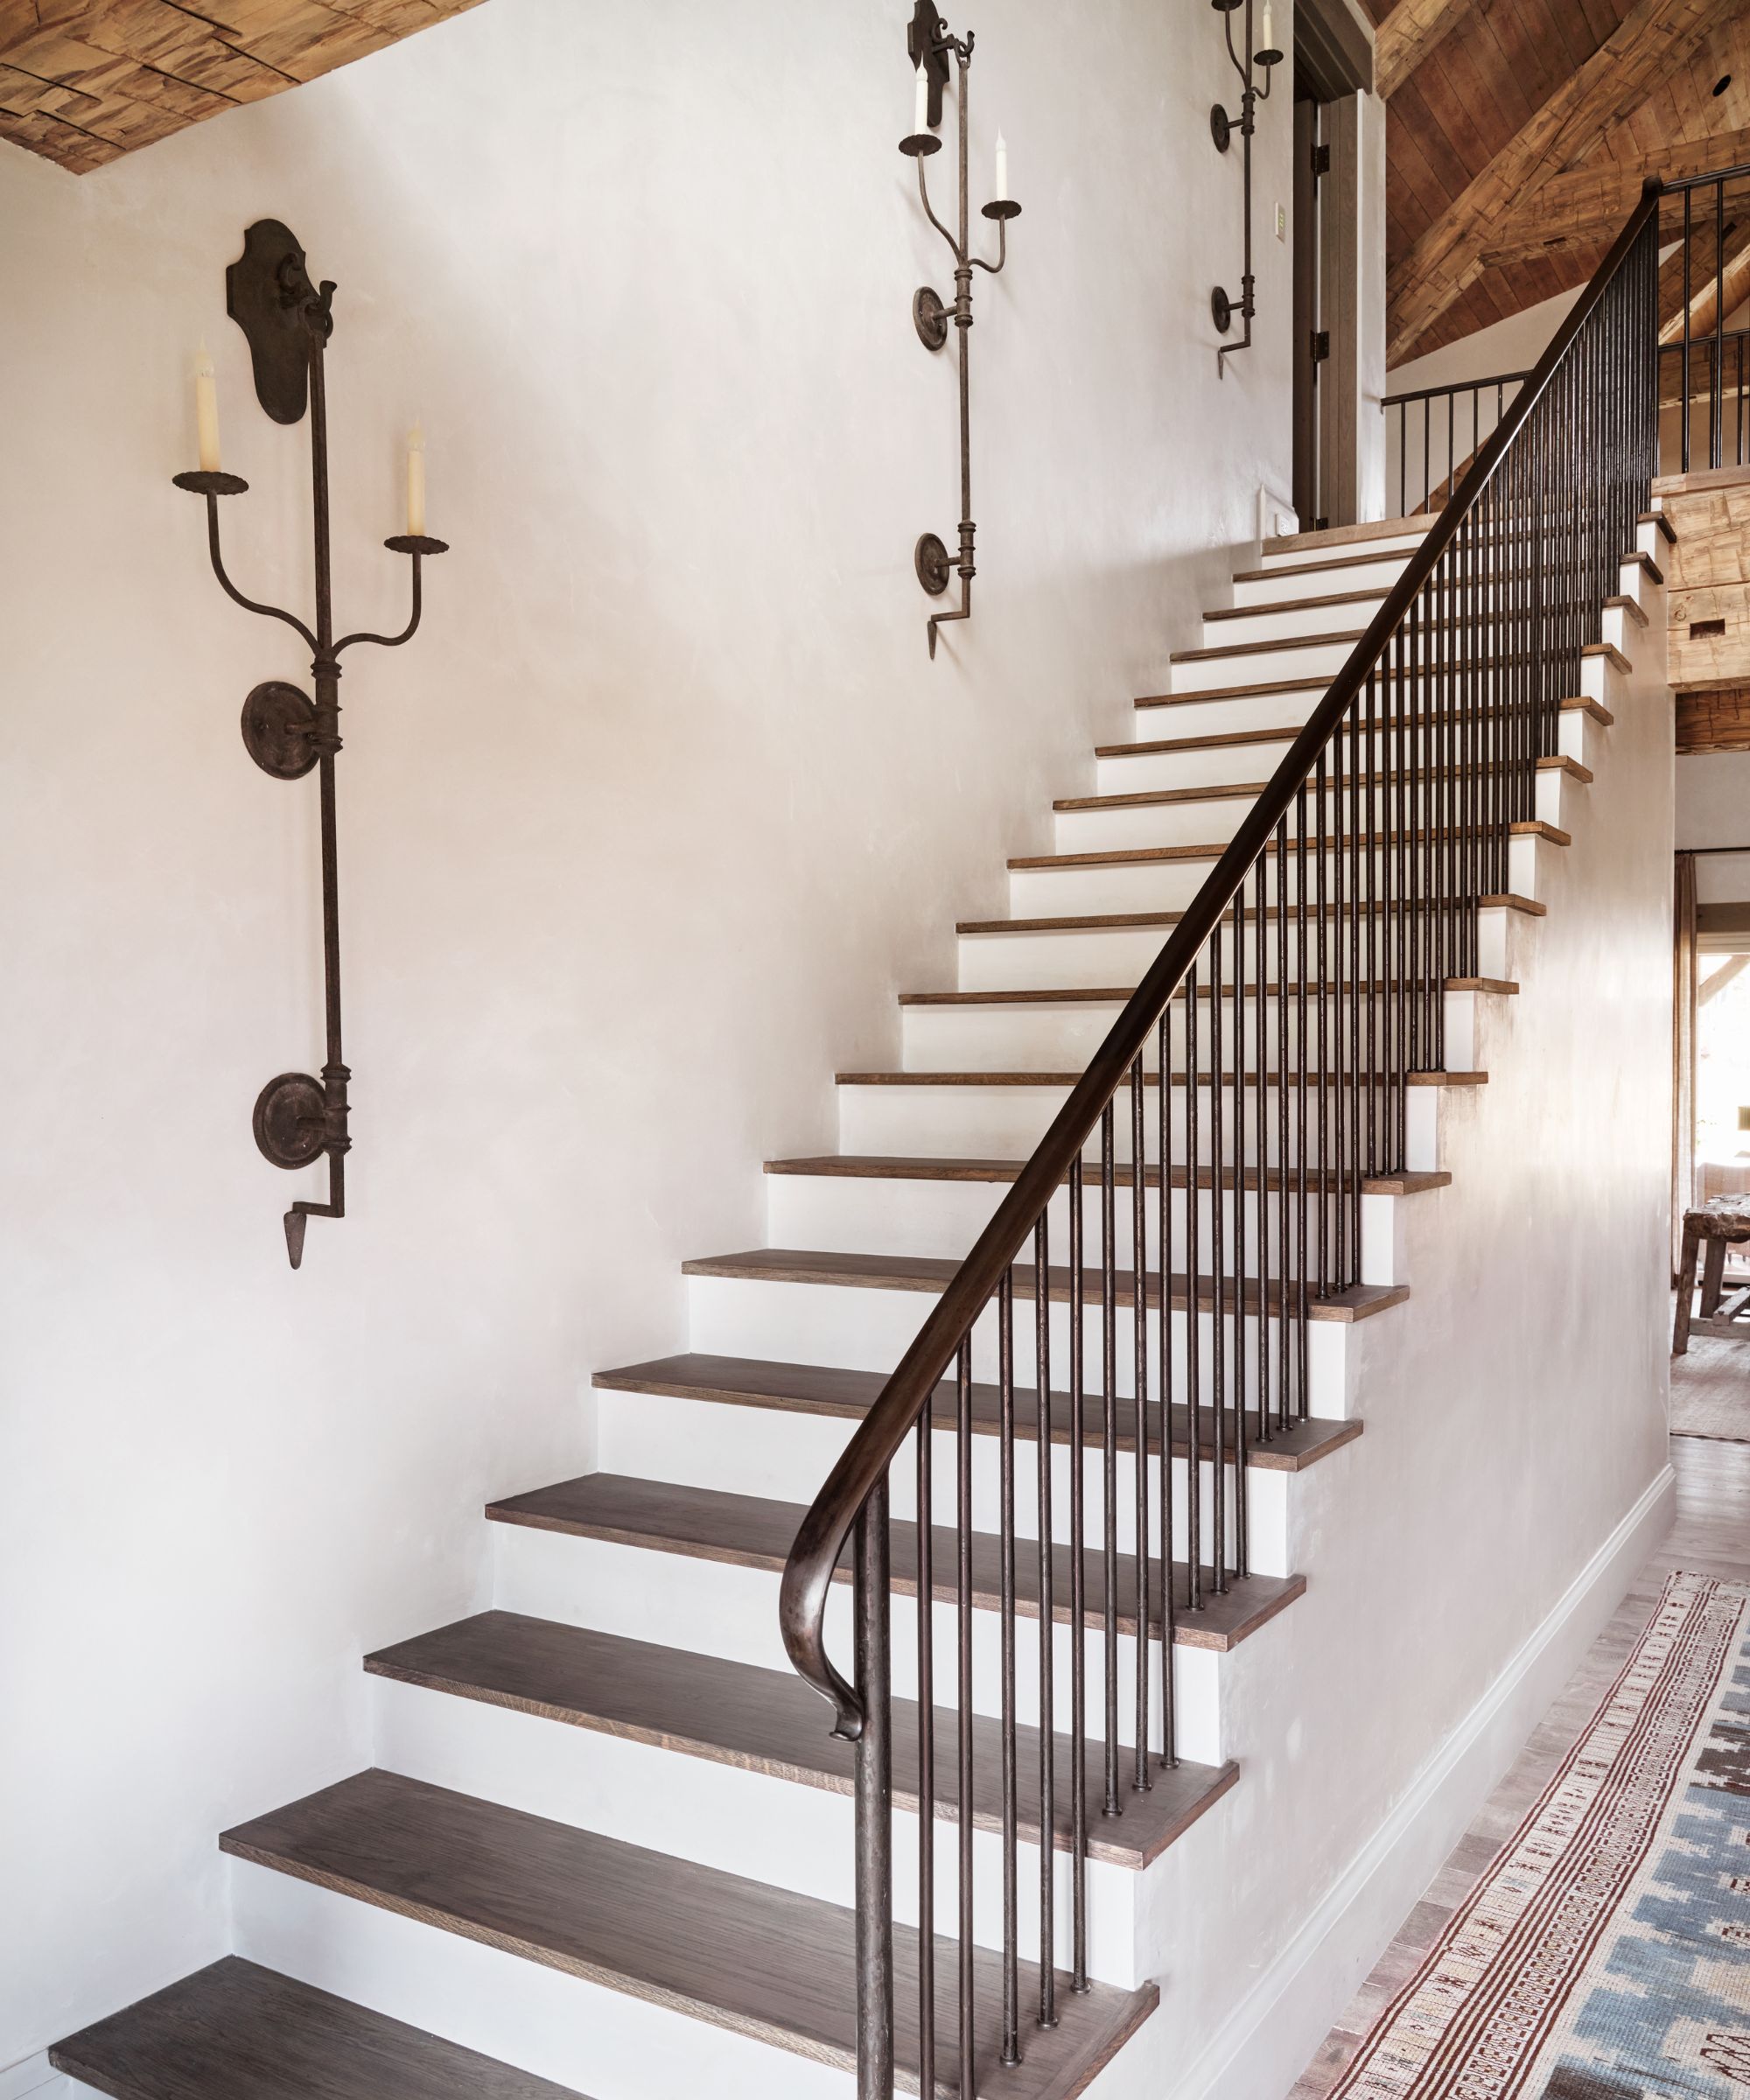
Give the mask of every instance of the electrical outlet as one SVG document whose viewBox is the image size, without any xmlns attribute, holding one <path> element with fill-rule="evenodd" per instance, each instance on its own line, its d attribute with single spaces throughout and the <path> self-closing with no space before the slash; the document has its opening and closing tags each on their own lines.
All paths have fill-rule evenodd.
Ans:
<svg viewBox="0 0 1750 2100">
<path fill-rule="evenodd" d="M 1276 236 L 1278 242 L 1286 242 L 1287 217 L 1284 205 L 1278 201 L 1275 207 L 1275 219 Z"/>
</svg>

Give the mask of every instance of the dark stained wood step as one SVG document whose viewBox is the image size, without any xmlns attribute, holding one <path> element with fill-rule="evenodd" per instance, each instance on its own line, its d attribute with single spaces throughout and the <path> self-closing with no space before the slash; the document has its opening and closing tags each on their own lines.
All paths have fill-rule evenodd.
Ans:
<svg viewBox="0 0 1750 2100">
<path fill-rule="evenodd" d="M 768 1160 L 764 1170 L 769 1174 L 888 1180 L 921 1180 L 964 1182 L 1013 1182 L 1027 1163 L 1019 1159 L 835 1154 Z M 1407 1196 L 1451 1185 L 1452 1175 L 1443 1169 L 1368 1177 L 1362 1181 L 1364 1194 Z M 1125 1189 L 1133 1186 L 1132 1170 L 1129 1162 L 1115 1162 L 1114 1184 Z M 1159 1166 L 1144 1164 L 1144 1187 L 1159 1189 Z M 1172 1186 L 1186 1187 L 1189 1171 L 1181 1164 L 1172 1168 Z M 1196 1171 L 1199 1186 L 1211 1186 L 1214 1171 L 1206 1165 Z M 1266 1169 L 1267 1186 L 1275 1191 L 1282 1186 L 1279 1169 Z M 1251 1190 L 1257 1186 L 1257 1169 L 1242 1169 L 1243 1186 Z M 1233 1188 L 1236 1170 L 1224 1166 L 1219 1178 L 1224 1188 Z"/>
<path fill-rule="evenodd" d="M 727 1256 L 690 1260 L 682 1264 L 683 1274 L 750 1280 L 938 1293 L 946 1289 L 962 1266 L 954 1259 L 889 1255 L 856 1255 L 805 1250 L 760 1249 Z M 1308 1305 L 1309 1319 L 1351 1324 L 1406 1301 L 1408 1286 L 1358 1285 Z M 1074 1295 L 1072 1271 L 1055 1264 L 1050 1270 L 1049 1293 L 1053 1303 L 1068 1303 Z M 1016 1300 L 1031 1301 L 1036 1281 L 1032 1262 L 1018 1263 L 1011 1272 Z M 1083 1267 L 1081 1290 L 1084 1304 L 1101 1304 L 1102 1279 L 1098 1267 Z M 1125 1309 L 1134 1304 L 1134 1273 L 1120 1270 L 1115 1277 L 1116 1304 Z M 1168 1279 L 1172 1308 L 1182 1311 L 1187 1304 L 1186 1277 L 1176 1272 Z M 1198 1304 L 1202 1310 L 1212 1310 L 1215 1302 L 1212 1279 L 1198 1278 Z M 1145 1277 L 1145 1304 L 1153 1310 L 1160 1304 L 1160 1277 L 1152 1273 Z M 1247 1278 L 1243 1286 L 1245 1311 L 1256 1313 L 1261 1299 L 1256 1279 Z M 1273 1315 L 1280 1301 L 1280 1287 L 1272 1283 L 1264 1296 L 1264 1305 Z M 1227 1307 L 1231 1312 L 1236 1286 L 1228 1280 Z"/>
<path fill-rule="evenodd" d="M 1269 783 L 1264 781 L 1218 784 L 1056 799 L 1052 805 L 1054 813 L 1097 813 L 1122 809 L 1182 806 L 1206 801 L 1255 800 Z M 1393 770 L 1332 776 L 1328 792 L 1346 794 L 1353 786 L 1364 790 L 1393 788 L 1401 777 L 1420 783 L 1431 777 L 1426 766 L 1411 768 L 1407 775 Z M 1586 785 L 1595 778 L 1591 769 L 1568 756 L 1555 753 L 1537 760 L 1536 771 L 1560 772 Z M 1478 769 L 1485 774 L 1496 769 L 1492 762 Z"/>
<path fill-rule="evenodd" d="M 1063 988 L 901 993 L 898 1000 L 901 1006 L 959 1006 L 1124 1004 L 1137 989 L 1122 987 Z M 1503 995 L 1516 995 L 1520 986 L 1513 980 L 1476 977 L 1450 977 L 1443 981 L 1445 990 L 1489 990 Z M 1282 996 L 1283 988 L 1277 982 L 1267 982 L 1263 988 L 1264 997 L 1273 999 Z M 1387 995 L 1393 989 L 1388 980 L 1376 979 L 1371 988 L 1379 995 Z M 1206 982 L 1196 988 L 1199 998 L 1214 998 L 1214 988 Z M 1257 986 L 1248 986 L 1248 998 L 1256 996 Z M 1308 986 L 1308 998 L 1313 997 L 1315 988 Z M 1291 995 L 1298 989 L 1291 984 Z M 1229 997 L 1230 987 L 1222 996 Z"/>
<path fill-rule="evenodd" d="M 855 1420 L 862 1419 L 888 1382 L 885 1374 L 696 1353 L 687 1353 L 596 1374 L 593 1382 L 599 1390 L 654 1395 Z M 1248 1443 L 1248 1464 L 1260 1470 L 1302 1471 L 1362 1435 L 1362 1420 L 1312 1418 L 1275 1432 L 1270 1441 Z M 999 1391 L 995 1384 L 976 1382 L 970 1390 L 973 1433 L 995 1436 L 999 1429 Z M 1016 1434 L 1021 1443 L 1038 1441 L 1037 1389 L 1026 1388 L 1015 1394 Z M 932 1418 L 937 1430 L 953 1431 L 958 1419 L 954 1382 L 944 1380 L 933 1395 Z M 1071 1441 L 1071 1400 L 1068 1392 L 1053 1391 L 1050 1399 L 1052 1442 L 1066 1447 Z M 1084 1438 L 1090 1448 L 1103 1437 L 1105 1413 L 1103 1395 L 1084 1395 Z M 1120 1452 L 1136 1449 L 1134 1404 L 1121 1400 L 1116 1411 L 1115 1442 Z M 1172 1447 L 1175 1457 L 1188 1457 L 1191 1432 L 1188 1407 L 1173 1406 Z M 1200 1457 L 1213 1461 L 1214 1442 L 1209 1409 L 1199 1410 Z M 1158 1402 L 1148 1404 L 1145 1431 L 1150 1453 L 1160 1451 L 1160 1414 Z M 1231 1424 L 1224 1439 L 1224 1457 L 1234 1463 Z"/>
<path fill-rule="evenodd" d="M 1011 871 L 1050 872 L 1081 868 L 1171 864 L 1204 860 L 1217 861 L 1229 850 L 1230 841 L 1203 844 L 1011 857 L 1005 864 Z M 1388 848 L 1404 844 L 1416 844 L 1467 836 L 1450 828 L 1418 827 L 1407 833 L 1390 830 L 1375 834 L 1340 835 L 1334 831 L 1324 841 L 1324 850 L 1340 855 L 1351 848 Z M 1507 828 L 1511 836 L 1536 836 L 1564 848 L 1572 844 L 1571 834 L 1544 821 L 1533 819 L 1512 822 Z M 1316 856 L 1320 846 L 1311 836 L 1305 843 L 1309 855 Z"/>
<path fill-rule="evenodd" d="M 1148 929 L 1169 930 L 1181 922 L 1185 914 L 1176 911 L 1066 914 L 956 922 L 956 932 L 960 934 L 1001 934 L 1018 932 Z M 1513 893 L 1488 893 L 1475 899 L 1478 908 L 1502 907 L 1539 917 L 1547 915 L 1547 904 Z M 1326 905 L 1326 916 L 1336 916 L 1335 906 Z M 1309 919 L 1318 917 L 1317 912 L 1310 912 Z"/>
<path fill-rule="evenodd" d="M 235 1957 L 228 1957 L 54 2046 L 48 2054 L 54 2068 L 114 2100 L 584 2100 L 575 2092 Z"/>
<path fill-rule="evenodd" d="M 487 1518 L 776 1573 L 781 1572 L 806 1511 L 802 1505 L 598 1472 L 489 1504 Z M 1185 1607 L 1189 1571 L 1175 1562 L 1175 1644 L 1224 1652 L 1260 1628 L 1305 1592 L 1306 1578 L 1250 1576 L 1217 1592 L 1203 1571 L 1203 1603 L 1195 1613 Z M 979 1533 L 972 1540 L 974 1605 L 995 1611 L 1001 1600 L 1001 1548 L 997 1535 Z M 918 1586 L 918 1529 L 909 1521 L 892 1522 L 892 1587 L 896 1594 L 915 1596 Z M 957 1545 L 951 1529 L 932 1527 L 932 1592 L 940 1602 L 955 1600 Z M 1017 1555 L 1017 1611 L 1021 1617 L 1038 1618 L 1041 1600 L 1038 1550 L 1023 1543 Z M 1137 1632 L 1138 1573 L 1135 1556 L 1120 1554 L 1115 1591 L 1118 1631 L 1126 1635 Z M 1090 1544 L 1084 1553 L 1084 1617 L 1089 1627 L 1102 1622 L 1105 1597 L 1104 1568 L 1099 1547 Z M 1068 1625 L 1072 1555 L 1067 1544 L 1052 1547 L 1053 1617 Z M 1158 1560 L 1149 1564 L 1151 1628 L 1158 1628 L 1162 1600 Z M 850 1580 L 849 1545 L 836 1579 Z"/>
<path fill-rule="evenodd" d="M 1138 741 L 1096 747 L 1096 759 L 1121 759 L 1133 756 L 1170 754 L 1185 751 L 1267 744 L 1290 745 L 1299 732 L 1299 724 Z M 1606 729 L 1614 724 L 1614 715 L 1600 704 L 1584 695 L 1568 696 L 1557 703 L 1558 712 L 1585 712 Z M 1171 707 L 1203 696 L 1180 695 L 1144 697 L 1133 703 L 1138 709 Z M 1358 725 L 1362 735 L 1387 737 L 1396 726 L 1396 718 L 1362 720 Z M 1412 729 L 1428 727 L 1432 718 L 1424 713 L 1409 718 L 1407 725 Z M 1540 768 L 1552 762 L 1548 756 L 1538 760 Z"/>
<path fill-rule="evenodd" d="M 365 1659 L 370 1673 L 846 1796 L 854 1785 L 854 1746 L 830 1732 L 828 1711 L 817 1695 L 794 1675 L 494 1610 L 382 1651 Z M 1151 1754 L 1149 1790 L 1133 1792 L 1128 1752 L 1120 1816 L 1092 1816 L 1089 1856 L 1135 1871 L 1147 1865 L 1232 1786 L 1238 1767 L 1182 1763 L 1172 1769 Z M 973 1725 L 975 1827 L 1000 1830 L 1003 1740 L 998 1718 L 980 1715 Z M 918 1709 L 914 1700 L 892 1701 L 894 1802 L 914 1814 L 919 1802 Z M 939 1707 L 935 1718 L 937 1816 L 958 1822 L 957 1712 Z M 1017 1731 L 1018 1768 L 1036 1777 L 1018 1800 L 1018 1827 L 1022 1842 L 1037 1844 L 1040 1732 L 1022 1725 Z M 1073 1835 L 1072 1738 L 1054 1735 L 1054 1842 L 1068 1851 Z M 1088 1740 L 1083 1746 L 1088 1801 L 1103 1802 L 1103 1745 Z"/>
<path fill-rule="evenodd" d="M 1419 541 L 1436 522 L 1435 514 L 1417 513 L 1390 519 L 1318 528 L 1265 539 L 1261 549 L 1264 556 L 1304 550 L 1315 551 L 1385 542 Z M 1412 548 L 1398 550 L 1379 549 L 1381 553 L 1403 552 L 1406 558 L 1416 550 Z"/>
<path fill-rule="evenodd" d="M 1381 603 L 1389 595 L 1393 584 L 1384 582 L 1371 587 L 1298 598 L 1284 598 L 1234 607 L 1205 610 L 1200 617 L 1207 622 L 1214 623 L 1254 617 L 1308 612 L 1322 608 Z"/>
<path fill-rule="evenodd" d="M 850 1910 L 384 1772 L 369 1771 L 224 1834 L 226 1852 L 551 1968 L 845 2069 L 855 2062 L 854 1917 Z M 1128 1992 L 1097 1984 L 1080 1996 L 1060 1979 L 1057 2029 L 1024 2028 L 1024 2063 L 999 2070 L 1001 1956 L 980 1949 L 974 1954 L 977 2091 L 993 2100 L 1065 2100 L 1080 2092 L 1156 2006 L 1157 1986 Z M 895 1928 L 896 2049 L 902 2074 L 916 2076 L 918 1934 Z M 957 1948 L 936 1938 L 938 2092 L 956 2092 Z M 1038 2001 L 1038 1970 L 1023 1964 L 1022 2005 Z"/>
<path fill-rule="evenodd" d="M 1345 571 L 1385 561 L 1408 562 L 1413 550 L 1380 550 L 1368 553 L 1236 572 L 1232 580 L 1236 584 L 1276 581 L 1298 577 Z M 1662 584 L 1665 578 L 1653 559 L 1636 550 L 1621 556 L 1621 565 L 1639 565 L 1655 584 Z M 1522 566 L 1515 572 L 1523 573 Z"/>
<path fill-rule="evenodd" d="M 1249 680 L 1245 683 L 1136 697 L 1137 707 L 1183 704 L 1194 702 L 1241 698 L 1297 691 L 1327 692 L 1337 674 L 1320 670 L 1278 680 Z M 1600 643 L 1582 646 L 1581 657 L 1598 656 L 1626 674 L 1631 668 L 1628 658 L 1612 644 Z M 1244 654 L 1259 645 L 1236 645 L 1229 648 L 1174 654 L 1173 661 Z M 1358 642 L 1362 637 L 1359 634 L 1302 638 L 1305 646 L 1317 646 L 1321 642 Z M 1482 668 L 1494 668 L 1494 659 L 1484 659 Z M 1424 667 L 1424 676 L 1439 667 Z"/>
<path fill-rule="evenodd" d="M 849 1072 L 835 1074 L 835 1084 L 895 1087 L 942 1087 L 1074 1088 L 1083 1074 L 1021 1071 L 956 1071 L 953 1072 Z M 1410 1087 L 1464 1087 L 1488 1083 L 1487 1072 L 1410 1072 L 1404 1082 Z M 1334 1074 L 1322 1081 L 1314 1074 L 1306 1077 L 1308 1094 L 1316 1094 L 1321 1085 L 1348 1086 L 1353 1074 L 1345 1074 L 1340 1081 Z M 1250 1070 L 1237 1076 L 1237 1082 L 1250 1089 L 1259 1085 L 1257 1074 Z M 1150 1070 L 1144 1074 L 1146 1088 L 1158 1088 L 1158 1074 Z M 1265 1074 L 1265 1089 L 1273 1089 L 1279 1082 L 1274 1069 Z M 1176 1070 L 1172 1075 L 1173 1087 L 1183 1089 L 1186 1075 Z M 1224 1075 L 1223 1087 L 1232 1088 L 1237 1075 L 1230 1072 Z M 1199 1074 L 1199 1088 L 1206 1091 L 1212 1082 L 1206 1074 Z M 1382 1084 L 1387 1075 L 1377 1074 Z M 1291 1082 L 1298 1076 L 1291 1070 Z"/>
</svg>

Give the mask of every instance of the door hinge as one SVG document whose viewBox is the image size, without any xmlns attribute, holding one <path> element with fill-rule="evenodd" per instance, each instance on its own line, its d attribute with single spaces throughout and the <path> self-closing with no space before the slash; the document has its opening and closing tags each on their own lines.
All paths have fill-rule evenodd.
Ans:
<svg viewBox="0 0 1750 2100">
<path fill-rule="evenodd" d="M 1315 179 L 1329 172 L 1331 164 L 1331 148 L 1328 143 L 1312 144 L 1311 150 L 1311 170 Z"/>
<path fill-rule="evenodd" d="M 1327 329 L 1312 332 L 1310 346 L 1312 361 L 1315 364 L 1327 360 L 1330 355 L 1330 336 Z"/>
</svg>

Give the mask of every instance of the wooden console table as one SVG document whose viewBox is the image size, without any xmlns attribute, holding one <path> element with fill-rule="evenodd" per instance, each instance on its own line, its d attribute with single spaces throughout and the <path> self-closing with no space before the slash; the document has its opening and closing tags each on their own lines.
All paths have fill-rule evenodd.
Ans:
<svg viewBox="0 0 1750 2100">
<path fill-rule="evenodd" d="M 1721 1196 L 1684 1214 L 1672 1354 L 1685 1354 L 1691 1332 L 1726 1340 L 1750 1341 L 1750 1319 L 1741 1318 L 1750 1307 L 1750 1284 L 1734 1290 L 1728 1298 L 1724 1292 L 1723 1273 L 1727 1245 L 1750 1240 L 1750 1194 Z M 1704 1242 L 1707 1250 L 1702 1267 L 1700 1312 L 1692 1318 L 1698 1255 Z"/>
</svg>

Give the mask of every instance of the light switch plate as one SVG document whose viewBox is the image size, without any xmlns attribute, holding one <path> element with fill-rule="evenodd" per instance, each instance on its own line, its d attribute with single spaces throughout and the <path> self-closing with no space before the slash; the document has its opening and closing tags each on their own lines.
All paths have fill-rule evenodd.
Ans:
<svg viewBox="0 0 1750 2100">
<path fill-rule="evenodd" d="M 1286 237 L 1287 219 L 1284 205 L 1278 201 L 1275 207 L 1276 236 L 1279 242 L 1284 242 Z"/>
</svg>

